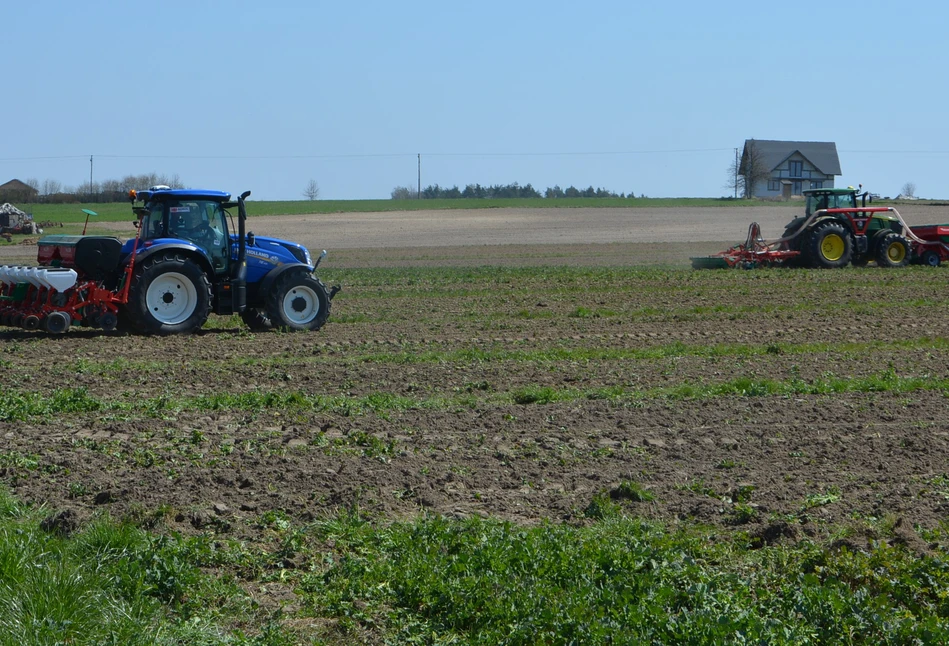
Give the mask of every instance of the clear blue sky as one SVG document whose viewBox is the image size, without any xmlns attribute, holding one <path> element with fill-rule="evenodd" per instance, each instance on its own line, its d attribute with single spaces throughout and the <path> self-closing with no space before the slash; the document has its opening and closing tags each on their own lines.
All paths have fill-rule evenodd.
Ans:
<svg viewBox="0 0 949 646">
<path fill-rule="evenodd" d="M 91 1 L 12 3 L 4 8 L 3 54 L 7 96 L 0 108 L 3 126 L 0 179 L 54 179 L 73 187 L 88 181 L 92 154 L 95 181 L 148 172 L 178 174 L 187 186 L 239 192 L 251 188 L 255 199 L 299 199 L 310 178 L 318 181 L 323 199 L 388 198 L 393 187 L 417 185 L 417 153 L 422 153 L 422 185 L 463 186 L 467 183 L 594 187 L 653 196 L 725 196 L 728 165 L 745 138 L 836 141 L 843 173 L 837 184 L 858 184 L 884 195 L 896 195 L 905 182 L 915 182 L 920 197 L 949 198 L 949 82 L 949 49 L 944 42 L 949 9 L 945 2 L 832 2 L 771 5 L 763 2 L 506 1 L 296 2 L 285 1 L 128 3 Z"/>
</svg>

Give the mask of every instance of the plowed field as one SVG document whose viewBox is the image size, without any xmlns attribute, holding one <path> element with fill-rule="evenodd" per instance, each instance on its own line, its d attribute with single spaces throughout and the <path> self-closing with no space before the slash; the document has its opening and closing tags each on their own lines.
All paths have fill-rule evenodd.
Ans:
<svg viewBox="0 0 949 646">
<path fill-rule="evenodd" d="M 609 495 L 644 516 L 676 523 L 707 523 L 750 533 L 767 542 L 833 537 L 840 527 L 886 521 L 914 550 L 928 550 L 913 528 L 934 526 L 949 513 L 949 272 L 942 268 L 723 271 L 699 272 L 687 269 L 688 255 L 720 248 L 711 237 L 690 247 L 676 238 L 638 243 L 617 232 L 616 242 L 584 245 L 582 226 L 564 240 L 521 245 L 464 243 L 396 248 L 351 245 L 326 259 L 324 280 L 343 285 L 326 328 L 316 334 L 248 333 L 235 319 L 214 317 L 197 336 L 158 338 L 96 334 L 76 328 L 62 337 L 11 330 L 0 333 L 0 482 L 20 498 L 86 516 L 98 511 L 156 520 L 181 532 L 209 529 L 251 539 L 261 530 L 260 516 L 276 510 L 301 521 L 354 505 L 393 519 L 427 513 L 493 516 L 524 522 L 581 522 L 597 496 Z M 281 220 L 273 217 L 256 228 L 280 236 Z M 947 214 L 935 209 L 915 221 L 948 221 Z M 756 215 L 738 210 L 744 225 Z M 321 241 L 298 238 L 318 249 Z"/>
</svg>

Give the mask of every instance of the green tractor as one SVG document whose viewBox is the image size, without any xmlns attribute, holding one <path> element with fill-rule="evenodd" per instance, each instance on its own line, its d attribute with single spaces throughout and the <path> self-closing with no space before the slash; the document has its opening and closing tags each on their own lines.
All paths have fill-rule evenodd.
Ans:
<svg viewBox="0 0 949 646">
<path fill-rule="evenodd" d="M 786 227 L 780 242 L 781 250 L 800 252 L 792 261 L 799 266 L 821 268 L 839 268 L 851 263 L 855 266 L 863 266 L 874 260 L 880 267 L 898 267 L 906 265 L 911 259 L 910 241 L 905 237 L 903 223 L 886 207 L 866 207 L 868 193 L 860 194 L 852 188 L 823 188 L 805 190 L 806 204 L 805 214 L 792 220 Z"/>
</svg>

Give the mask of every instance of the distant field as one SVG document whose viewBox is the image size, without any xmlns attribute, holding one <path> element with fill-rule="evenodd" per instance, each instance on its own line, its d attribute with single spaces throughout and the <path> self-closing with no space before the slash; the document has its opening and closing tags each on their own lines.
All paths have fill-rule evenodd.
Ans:
<svg viewBox="0 0 949 646">
<path fill-rule="evenodd" d="M 728 200 L 716 198 L 611 198 L 513 199 L 443 199 L 421 200 L 328 200 L 306 201 L 247 201 L 248 216 L 319 214 L 325 213 L 451 210 L 513 208 L 647 208 L 718 207 L 795 206 L 798 202 L 780 203 L 758 200 Z M 112 203 L 62 204 L 37 204 L 23 206 L 24 210 L 32 212 L 35 220 L 68 223 L 82 223 L 86 217 L 81 209 L 88 209 L 96 212 L 98 221 L 115 222 L 133 218 L 129 202 Z"/>
</svg>

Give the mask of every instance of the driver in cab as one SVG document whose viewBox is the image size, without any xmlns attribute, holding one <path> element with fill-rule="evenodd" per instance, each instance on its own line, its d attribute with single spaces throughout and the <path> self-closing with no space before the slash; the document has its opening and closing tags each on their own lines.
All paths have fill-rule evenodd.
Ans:
<svg viewBox="0 0 949 646">
<path fill-rule="evenodd" d="M 210 226 L 199 205 L 193 204 L 182 204 L 182 205 L 170 207 L 169 212 L 170 228 L 172 235 L 193 241 L 204 246 L 212 246 L 216 241 L 216 232 Z"/>
</svg>

